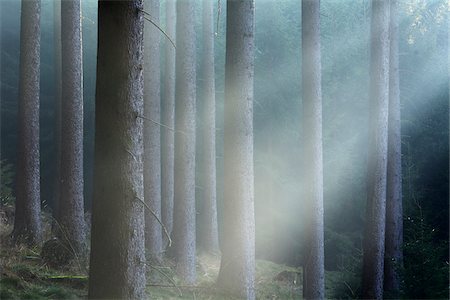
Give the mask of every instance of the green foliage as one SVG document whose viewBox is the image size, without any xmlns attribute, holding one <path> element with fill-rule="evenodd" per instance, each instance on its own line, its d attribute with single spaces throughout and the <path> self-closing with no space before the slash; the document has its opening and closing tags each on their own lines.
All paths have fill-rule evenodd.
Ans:
<svg viewBox="0 0 450 300">
<path fill-rule="evenodd" d="M 337 280 L 334 282 L 332 294 L 331 298 L 340 299 L 359 299 L 361 291 L 362 256 L 362 252 L 358 252 L 358 253 L 351 255 L 344 256 L 341 264 L 339 267 L 340 270 L 337 274 Z"/>
<path fill-rule="evenodd" d="M 404 268 L 402 269 L 403 285 L 403 295 L 405 298 L 436 299 L 448 299 L 449 295 L 449 267 L 445 257 L 448 250 L 448 241 L 435 239 L 436 234 L 436 230 L 427 224 L 420 215 L 415 217 L 409 216 L 404 219 L 405 229 L 404 254 Z"/>
<path fill-rule="evenodd" d="M 6 205 L 10 205 L 14 203 L 14 198 L 12 194 L 12 186 L 14 175 L 13 168 L 12 164 L 8 164 L 6 160 L 1 160 L 0 163 L 0 173 L 1 178 L 0 195 L 0 204 L 1 206 Z"/>
</svg>

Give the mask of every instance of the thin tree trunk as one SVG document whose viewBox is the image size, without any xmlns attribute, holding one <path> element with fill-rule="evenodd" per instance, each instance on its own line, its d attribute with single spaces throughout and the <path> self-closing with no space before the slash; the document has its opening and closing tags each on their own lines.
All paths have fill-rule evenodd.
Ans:
<svg viewBox="0 0 450 300">
<path fill-rule="evenodd" d="M 388 152 L 387 179 L 386 220 L 385 256 L 384 277 L 384 290 L 388 293 L 389 297 L 398 298 L 400 289 L 400 278 L 399 269 L 402 265 L 403 257 L 402 247 L 403 239 L 403 222 L 402 199 L 401 135 L 400 93 L 399 86 L 399 60 L 398 49 L 399 45 L 398 40 L 398 0 L 390 0 L 390 58 L 389 81 L 389 97 Z"/>
<path fill-rule="evenodd" d="M 40 0 L 23 0 L 21 11 L 20 62 L 18 128 L 18 151 L 16 209 L 13 236 L 17 242 L 23 241 L 30 245 L 42 243 L 42 229 L 40 215 L 40 164 L 39 141 L 39 118 L 40 64 L 40 12 L 41 4 Z"/>
<path fill-rule="evenodd" d="M 194 5 L 192 1 L 177 1 L 177 17 L 176 40 L 177 44 L 176 65 L 176 105 L 175 162 L 174 195 L 174 225 L 173 232 L 174 252 L 177 265 L 177 273 L 186 284 L 194 284 L 196 279 L 196 239 L 195 227 L 196 223 L 195 196 L 195 119 L 196 85 L 196 53 L 194 23 Z"/>
<path fill-rule="evenodd" d="M 303 294 L 304 299 L 324 299 L 324 257 L 323 214 L 323 170 L 322 127 L 322 102 L 321 79 L 320 32 L 320 0 L 302 0 L 302 66 L 303 116 L 304 154 L 305 206 L 308 211 L 305 215 L 307 217 L 306 224 L 306 233 L 303 272 L 304 279 Z"/>
<path fill-rule="evenodd" d="M 386 188 L 387 159 L 388 122 L 389 88 L 389 1 L 372 0 L 371 38 L 370 89 L 370 131 L 368 173 L 368 187 L 366 213 L 366 224 L 363 249 L 364 250 L 363 259 L 362 298 L 379 299 L 383 298 L 383 279 L 385 244 Z"/>
<path fill-rule="evenodd" d="M 253 156 L 253 90 L 254 68 L 254 0 L 227 0 L 227 9 L 226 56 L 225 75 L 225 114 L 224 137 L 224 205 L 223 216 L 224 220 L 222 252 L 222 257 L 218 280 L 218 285 L 228 292 L 247 299 L 255 299 L 255 228 L 254 211 L 254 179 Z"/>
<path fill-rule="evenodd" d="M 169 234 L 172 234 L 173 222 L 174 179 L 174 131 L 163 127 L 161 135 L 161 175 L 162 179 L 161 186 L 161 199 L 162 221 Z M 162 102 L 161 113 L 162 123 L 169 128 L 174 128 L 175 110 L 175 49 L 169 40 L 165 39 L 165 61 L 164 94 Z M 171 39 L 175 41 L 175 33 L 176 11 L 175 0 L 166 0 L 166 32 Z M 164 234 L 163 239 L 165 248 L 168 244 L 168 239 Z"/>
<path fill-rule="evenodd" d="M 203 187 L 202 208 L 202 222 L 201 226 L 202 230 L 201 240 L 203 250 L 213 253 L 218 252 L 219 247 L 218 236 L 217 211 L 216 194 L 216 168 L 215 129 L 215 92 L 214 47 L 213 0 L 203 0 L 203 44 L 202 67 L 202 77 L 203 83 L 202 90 L 203 126 L 202 130 L 203 136 L 203 183 L 200 185 Z"/>
<path fill-rule="evenodd" d="M 160 262 L 162 255 L 162 227 L 158 220 L 161 220 L 161 153 L 160 124 L 160 84 L 160 33 L 156 27 L 147 21 L 144 28 L 144 103 L 144 113 L 145 117 L 144 124 L 144 197 L 147 204 L 153 211 L 157 215 L 158 219 L 148 210 L 146 210 L 145 217 L 145 232 L 146 248 L 151 258 Z M 155 23 L 159 24 L 159 0 L 145 0 L 144 5 L 145 11 L 150 14 L 149 18 Z"/>
<path fill-rule="evenodd" d="M 63 242 L 68 245 L 78 254 L 85 254 L 86 240 L 84 216 L 83 177 L 83 92 L 82 59 L 81 28 L 81 0 L 61 1 L 61 17 L 62 75 L 62 103 L 61 116 L 62 120 L 61 129 L 61 182 L 60 189 L 61 193 L 59 210 L 58 214 L 59 218 L 60 231 L 59 235 Z"/>
<path fill-rule="evenodd" d="M 98 12 L 98 52 L 97 75 L 94 192 L 92 211 L 92 223 L 89 292 L 89 299 L 143 299 L 145 295 L 145 265 L 143 185 L 143 121 L 142 117 L 144 112 L 143 103 L 143 34 L 144 24 L 142 0 L 125 1 L 99 1 Z"/>
<path fill-rule="evenodd" d="M 52 206 L 53 216 L 55 220 L 60 221 L 60 219 L 58 215 L 59 211 L 61 177 L 61 108 L 62 94 L 61 89 L 62 85 L 61 80 L 61 47 L 61 0 L 54 0 L 53 4 L 54 12 L 54 49 L 55 53 L 54 57 L 55 87 L 55 129 L 54 133 L 55 149 L 55 165 L 54 180 L 53 201 Z"/>
</svg>

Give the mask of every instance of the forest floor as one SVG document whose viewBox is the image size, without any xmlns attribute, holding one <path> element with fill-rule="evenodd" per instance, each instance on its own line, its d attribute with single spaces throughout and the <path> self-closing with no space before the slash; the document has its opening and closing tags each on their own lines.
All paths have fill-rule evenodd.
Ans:
<svg viewBox="0 0 450 300">
<path fill-rule="evenodd" d="M 32 249 L 13 245 L 7 240 L 13 225 L 1 221 L 0 228 L 1 241 L 0 264 L 0 299 L 86 299 L 88 283 L 87 268 L 76 262 L 66 268 L 53 268 L 47 265 L 42 259 L 38 248 Z M 220 260 L 218 256 L 199 254 L 197 262 L 197 286 L 183 286 L 175 275 L 173 262 L 167 261 L 159 265 L 150 265 L 148 271 L 149 282 L 146 287 L 150 299 L 234 299 L 231 296 L 217 289 L 214 284 L 219 270 Z M 300 269 L 278 264 L 263 260 L 257 260 L 256 267 L 256 295 L 258 299 L 301 299 L 302 289 L 302 273 Z M 339 277 L 339 272 L 326 272 L 326 294 L 329 298 L 332 292 L 331 288 L 336 284 Z"/>
</svg>

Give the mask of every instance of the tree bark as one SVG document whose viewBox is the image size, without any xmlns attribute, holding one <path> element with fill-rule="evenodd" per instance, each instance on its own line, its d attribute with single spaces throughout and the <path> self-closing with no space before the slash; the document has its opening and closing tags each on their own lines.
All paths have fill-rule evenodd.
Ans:
<svg viewBox="0 0 450 300">
<path fill-rule="evenodd" d="M 253 90 L 254 68 L 254 0 L 227 0 L 226 60 L 225 71 L 225 114 L 224 137 L 224 205 L 223 216 L 224 220 L 222 252 L 222 258 L 217 284 L 227 291 L 240 297 L 248 299 L 255 299 L 255 231 L 254 208 L 254 179 L 253 156 Z"/>
<path fill-rule="evenodd" d="M 219 249 L 217 215 L 216 190 L 216 171 L 215 126 L 215 97 L 214 42 L 213 0 L 203 0 L 203 37 L 202 74 L 202 112 L 203 126 L 202 130 L 203 136 L 203 154 L 202 158 L 203 162 L 203 181 L 201 185 L 203 189 L 201 225 L 202 230 L 201 239 L 201 244 L 204 251 L 212 253 L 216 253 Z"/>
<path fill-rule="evenodd" d="M 364 239 L 362 294 L 363 298 L 378 299 L 383 298 L 383 279 L 385 244 L 386 188 L 387 160 L 388 120 L 389 90 L 389 1 L 372 0 L 371 38 L 370 89 L 370 133 L 368 164 L 368 186 L 366 214 L 366 225 Z"/>
<path fill-rule="evenodd" d="M 61 1 L 61 35 L 62 57 L 62 78 L 61 141 L 61 183 L 60 188 L 61 192 L 59 210 L 59 235 L 63 243 L 71 247 L 75 254 L 85 254 L 86 240 L 84 216 L 83 177 L 83 90 L 81 28 L 81 0 Z"/>
<path fill-rule="evenodd" d="M 304 299 L 324 299 L 324 257 L 323 214 L 323 164 L 322 131 L 322 106 L 321 73 L 320 34 L 320 0 L 302 0 L 302 66 L 303 116 L 304 154 L 305 206 L 308 211 L 305 215 L 307 219 L 306 224 L 305 251 L 304 255 L 303 276 L 304 280 L 303 295 Z"/>
<path fill-rule="evenodd" d="M 177 43 L 176 64 L 176 102 L 175 163 L 174 186 L 174 225 L 173 232 L 174 252 L 177 265 L 177 273 L 186 284 L 194 284 L 196 279 L 196 237 L 195 182 L 195 122 L 196 88 L 196 53 L 194 23 L 194 5 L 192 1 L 177 1 L 177 16 L 176 39 Z"/>
<path fill-rule="evenodd" d="M 387 177 L 386 221 L 385 255 L 384 276 L 384 290 L 388 293 L 389 297 L 398 298 L 400 289 L 400 279 L 399 268 L 401 267 L 403 258 L 402 246 L 403 242 L 403 222 L 402 199 L 401 135 L 400 91 L 399 82 L 399 58 L 398 25 L 398 0 L 390 0 L 390 53 L 389 86 L 388 154 Z"/>
<path fill-rule="evenodd" d="M 62 120 L 61 115 L 61 111 L 62 93 L 61 89 L 62 85 L 61 80 L 62 60 L 61 53 L 62 49 L 61 40 L 61 4 L 62 0 L 54 0 L 53 4 L 54 14 L 54 48 L 55 54 L 54 58 L 55 86 L 55 125 L 54 129 L 55 153 L 55 164 L 54 181 L 53 200 L 52 207 L 53 217 L 57 222 L 61 222 L 58 215 L 59 211 L 59 205 L 61 192 L 60 188 L 61 182 L 61 124 Z"/>
<path fill-rule="evenodd" d="M 144 24 L 142 0 L 126 1 L 99 1 L 98 12 L 98 51 L 96 101 L 95 163 L 94 170 L 94 194 L 92 212 L 91 256 L 90 258 L 89 299 L 143 299 L 145 295 L 145 265 L 143 185 L 143 105 L 143 34 Z"/>
<path fill-rule="evenodd" d="M 160 47 L 160 33 L 156 27 L 147 21 L 144 28 L 144 53 L 145 57 L 144 62 L 144 113 L 145 117 L 144 124 L 144 200 L 161 221 L 161 165 L 160 114 L 160 57 L 159 53 Z M 145 217 L 145 231 L 146 249 L 151 258 L 159 262 L 162 257 L 162 229 L 161 225 L 155 216 L 148 210 L 146 210 Z M 159 0 L 144 0 L 144 10 L 150 14 L 149 18 L 155 23 L 159 24 Z"/>
<path fill-rule="evenodd" d="M 162 221 L 169 234 L 172 234 L 173 222 L 174 181 L 174 134 L 173 130 L 175 121 L 175 49 L 169 40 L 165 39 L 165 65 L 164 90 L 161 111 L 162 124 L 168 127 L 163 127 L 161 134 L 161 198 Z M 175 0 L 166 0 L 166 32 L 171 39 L 175 40 L 175 33 L 176 11 Z M 164 247 L 167 247 L 168 243 L 167 237 L 163 235 Z"/>
<path fill-rule="evenodd" d="M 40 80 L 40 12 L 41 4 L 40 0 L 23 0 L 21 11 L 20 61 L 19 88 L 18 133 L 18 158 L 16 188 L 17 186 L 15 218 L 13 236 L 16 241 L 34 245 L 42 243 L 42 229 L 40 215 L 40 163 L 39 140 L 39 102 Z"/>
</svg>

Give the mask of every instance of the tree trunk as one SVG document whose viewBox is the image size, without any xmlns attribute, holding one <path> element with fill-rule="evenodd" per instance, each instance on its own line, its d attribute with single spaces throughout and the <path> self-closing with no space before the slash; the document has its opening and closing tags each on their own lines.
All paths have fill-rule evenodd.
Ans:
<svg viewBox="0 0 450 300">
<path fill-rule="evenodd" d="M 145 265 L 143 185 L 143 104 L 143 29 L 144 24 L 142 0 L 126 1 L 99 1 L 98 12 L 98 49 L 96 101 L 95 165 L 94 170 L 94 194 L 92 210 L 92 224 L 89 287 L 89 299 L 143 299 L 145 295 Z"/>
<path fill-rule="evenodd" d="M 40 80 L 40 12 L 41 4 L 40 0 L 23 0 L 21 11 L 20 62 L 19 87 L 18 136 L 18 157 L 16 189 L 16 206 L 13 236 L 16 241 L 34 245 L 42 242 L 42 229 L 40 215 L 40 163 L 39 140 L 39 102 Z"/>
<path fill-rule="evenodd" d="M 215 137 L 215 92 L 214 47 L 213 0 L 203 0 L 203 44 L 202 67 L 202 112 L 203 126 L 202 130 L 203 136 L 203 181 L 201 185 L 203 189 L 201 226 L 202 230 L 201 239 L 201 244 L 204 251 L 212 253 L 218 252 L 219 248 L 218 235 L 217 213 L 216 192 L 216 160 Z"/>
<path fill-rule="evenodd" d="M 145 117 L 144 124 L 144 197 L 147 204 L 157 216 L 161 221 L 161 177 L 160 120 L 160 57 L 159 53 L 160 49 L 160 33 L 156 27 L 147 21 L 144 28 L 144 103 L 144 113 Z M 146 248 L 151 258 L 159 262 L 162 255 L 162 229 L 161 225 L 154 215 L 148 210 L 146 210 L 145 217 L 145 232 Z M 159 24 L 159 0 L 144 0 L 144 9 L 150 14 L 149 18 L 155 23 Z"/>
<path fill-rule="evenodd" d="M 303 117 L 304 153 L 305 207 L 308 211 L 305 215 L 307 219 L 306 224 L 305 251 L 304 256 L 303 274 L 304 278 L 303 295 L 304 299 L 324 299 L 324 257 L 323 214 L 323 173 L 322 128 L 322 102 L 321 79 L 320 32 L 320 0 L 302 0 L 302 65 Z"/>
<path fill-rule="evenodd" d="M 194 23 L 194 5 L 192 1 L 177 1 L 177 18 L 176 39 L 177 43 L 176 66 L 176 99 L 175 165 L 174 192 L 174 225 L 173 232 L 174 252 L 177 265 L 177 273 L 186 284 L 194 284 L 196 279 L 196 239 L 195 227 L 196 223 L 195 198 L 195 119 L 196 85 L 196 53 Z"/>
<path fill-rule="evenodd" d="M 386 211 L 385 265 L 384 268 L 384 290 L 388 293 L 389 297 L 399 298 L 400 284 L 399 269 L 401 266 L 403 258 L 402 246 L 403 240 L 403 223 L 402 200 L 402 178 L 401 155 L 401 131 L 400 98 L 399 82 L 398 27 L 398 0 L 390 0 L 390 58 L 389 81 L 389 99 L 388 142 L 387 188 Z"/>
<path fill-rule="evenodd" d="M 224 220 L 222 252 L 222 257 L 218 280 L 218 284 L 225 290 L 242 298 L 255 299 L 255 239 L 253 149 L 253 89 L 254 67 L 254 0 L 227 0 L 227 7 L 226 58 L 225 73 L 225 114 L 224 137 L 224 207 L 223 216 Z"/>
<path fill-rule="evenodd" d="M 379 299 L 383 298 L 383 273 L 384 269 L 386 197 L 387 152 L 389 83 L 389 1 L 372 0 L 371 39 L 370 86 L 370 103 L 371 107 L 370 122 L 370 133 L 368 164 L 368 187 L 366 213 L 366 224 L 363 249 L 364 250 L 363 261 L 362 295 L 364 298 Z"/>
<path fill-rule="evenodd" d="M 161 181 L 161 199 L 162 221 L 169 234 L 172 234 L 173 222 L 174 179 L 174 131 L 173 133 L 175 114 L 175 49 L 169 40 L 165 39 L 165 66 L 164 91 L 161 110 L 162 124 L 166 125 L 162 128 L 161 139 Z M 175 0 L 166 0 L 166 32 L 171 39 L 175 40 L 175 33 L 176 11 Z M 164 248 L 168 245 L 168 238 L 163 234 Z"/>
<path fill-rule="evenodd" d="M 84 216 L 83 177 L 83 92 L 81 26 L 81 0 L 61 1 L 61 17 L 62 75 L 62 103 L 61 116 L 62 120 L 61 129 L 61 175 L 59 217 L 59 234 L 62 241 L 69 246 L 78 254 L 85 255 L 86 242 Z"/>
<path fill-rule="evenodd" d="M 61 68 L 62 60 L 61 53 L 62 49 L 61 40 L 61 4 L 62 0 L 54 0 L 53 4 L 54 14 L 54 48 L 55 54 L 54 58 L 55 86 L 55 127 L 54 131 L 55 151 L 55 165 L 54 180 L 53 201 L 52 206 L 53 218 L 60 223 L 60 219 L 58 215 L 59 211 L 60 199 L 61 192 L 60 188 L 61 182 L 61 125 L 62 120 L 61 117 L 62 93 L 61 89 L 62 85 L 61 80 Z"/>
</svg>

